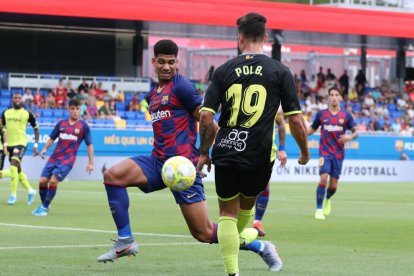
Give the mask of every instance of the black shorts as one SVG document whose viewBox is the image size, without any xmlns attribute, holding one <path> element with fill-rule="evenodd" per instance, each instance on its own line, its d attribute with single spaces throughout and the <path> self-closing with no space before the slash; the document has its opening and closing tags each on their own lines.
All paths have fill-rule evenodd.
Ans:
<svg viewBox="0 0 414 276">
<path fill-rule="evenodd" d="M 20 163 L 22 160 L 26 150 L 26 146 L 21 145 L 17 145 L 15 146 L 8 146 L 7 148 L 9 155 L 9 160 L 11 164 L 12 159 L 17 159 Z"/>
<path fill-rule="evenodd" d="M 261 168 L 253 169 L 242 169 L 233 167 L 215 166 L 215 178 L 216 192 L 219 198 L 223 200 L 228 200 L 240 194 L 246 197 L 254 197 L 258 195 L 265 190 L 267 186 L 270 179 L 274 162 L 273 162 Z"/>
<path fill-rule="evenodd" d="M 0 170 L 3 170 L 4 166 L 5 157 L 6 157 L 4 153 L 4 151 L 2 148 L 0 151 Z"/>
</svg>

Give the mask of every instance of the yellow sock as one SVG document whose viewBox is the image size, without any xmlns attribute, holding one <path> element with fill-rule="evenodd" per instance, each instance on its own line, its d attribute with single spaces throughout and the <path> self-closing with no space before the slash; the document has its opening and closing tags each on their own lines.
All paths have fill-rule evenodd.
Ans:
<svg viewBox="0 0 414 276">
<path fill-rule="evenodd" d="M 250 224 L 254 214 L 254 210 L 253 209 L 249 210 L 246 210 L 240 209 L 237 224 L 238 232 L 241 233 L 244 229 L 246 226 Z"/>
<path fill-rule="evenodd" d="M 21 183 L 26 190 L 27 192 L 31 192 L 33 190 L 29 182 L 28 181 L 26 176 L 24 172 L 22 170 L 19 175 L 19 179 Z"/>
<path fill-rule="evenodd" d="M 237 219 L 230 217 L 220 217 L 218 224 L 218 230 L 217 237 L 218 235 L 219 246 L 222 257 L 225 267 L 226 273 L 231 274 L 238 273 L 239 269 L 238 268 L 239 239 L 239 235 L 237 229 Z"/>
<path fill-rule="evenodd" d="M 19 179 L 18 168 L 15 166 L 10 166 L 11 184 L 11 195 L 12 195 L 16 196 L 17 192 L 17 187 Z"/>
<path fill-rule="evenodd" d="M 10 169 L 7 169 L 0 171 L 0 173 L 1 174 L 0 178 L 4 178 L 12 176 L 11 175 Z"/>
</svg>

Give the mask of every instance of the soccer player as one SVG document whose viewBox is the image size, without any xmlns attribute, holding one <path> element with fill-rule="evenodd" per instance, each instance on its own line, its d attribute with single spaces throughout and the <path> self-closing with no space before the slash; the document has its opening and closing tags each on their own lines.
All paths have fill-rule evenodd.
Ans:
<svg viewBox="0 0 414 276">
<path fill-rule="evenodd" d="M 212 152 L 212 159 L 215 166 L 215 182 L 219 203 L 220 216 L 218 226 L 218 235 L 219 245 L 226 271 L 230 275 L 238 275 L 238 246 L 239 234 L 250 221 L 246 218 L 253 213 L 253 209 L 257 196 L 267 187 L 276 155 L 276 146 L 274 142 L 274 120 L 280 103 L 285 114 L 288 118 L 291 131 L 299 146 L 301 152 L 298 162 L 303 165 L 309 161 L 309 153 L 307 145 L 306 128 L 303 118 L 292 74 L 287 67 L 263 54 L 263 46 L 267 38 L 265 31 L 266 18 L 256 13 L 248 13 L 237 20 L 238 30 L 238 44 L 241 55 L 227 62 L 216 70 L 206 93 L 200 119 L 200 156 L 197 169 L 201 172 L 205 164 L 210 171 L 211 162 L 209 154 L 209 150 L 215 136 L 213 125 L 213 118 L 220 105 L 222 109 L 219 124 L 220 129 L 217 134 Z M 283 267 L 280 258 L 278 263 L 271 267 L 271 271 L 278 271 Z"/>
<path fill-rule="evenodd" d="M 56 147 L 42 171 L 39 183 L 39 193 L 42 204 L 36 209 L 31 212 L 35 216 L 48 216 L 49 206 L 56 194 L 58 183 L 64 180 L 71 170 L 75 162 L 78 149 L 83 140 L 86 142 L 89 161 L 86 170 L 89 174 L 93 171 L 94 167 L 93 161 L 94 157 L 92 141 L 90 129 L 86 122 L 80 119 L 80 104 L 78 100 L 72 99 L 69 103 L 69 119 L 59 121 L 55 126 L 49 138 L 39 156 L 44 159 L 47 151 L 53 144 L 55 139 L 59 138 Z"/>
<path fill-rule="evenodd" d="M 154 133 L 154 148 L 150 155 L 132 157 L 121 162 L 105 171 L 104 176 L 104 182 L 111 212 L 118 231 L 118 239 L 112 248 L 106 253 L 98 257 L 99 262 L 112 261 L 117 258 L 129 255 L 134 255 L 139 251 L 132 235 L 129 219 L 129 199 L 126 187 L 137 187 L 147 194 L 166 188 L 161 177 L 161 168 L 167 159 L 174 156 L 182 156 L 186 157 L 196 164 L 199 157 L 199 153 L 196 144 L 199 115 L 202 99 L 200 95 L 190 81 L 177 73 L 177 61 L 178 48 L 174 41 L 168 40 L 160 40 L 154 46 L 154 56 L 152 60 L 159 82 L 158 86 L 154 87 L 146 97 L 149 107 Z M 201 177 L 198 173 L 195 182 L 190 188 L 181 192 L 171 191 L 182 212 L 191 233 L 198 241 L 206 243 L 217 243 L 217 227 L 209 219 L 207 206 Z M 243 248 L 258 253 L 269 267 L 273 265 L 276 257 L 273 251 L 268 250 L 261 241 L 256 240 L 249 242 L 257 237 L 257 231 L 245 231 L 242 235 L 246 242 Z"/>
<path fill-rule="evenodd" d="M 258 236 L 264 237 L 266 234 L 263 228 L 262 219 L 266 210 L 269 201 L 270 191 L 270 182 L 264 191 L 260 193 L 256 201 L 255 207 L 255 211 L 254 220 L 252 227 L 258 230 Z M 278 126 L 279 146 L 277 150 L 277 157 L 280 162 L 280 166 L 283 168 L 286 164 L 287 160 L 287 155 L 285 150 L 285 146 L 286 134 L 284 117 L 283 112 L 279 111 L 276 116 L 275 121 Z"/>
<path fill-rule="evenodd" d="M 342 99 L 341 90 L 338 86 L 333 86 L 328 90 L 329 96 L 329 100 L 328 109 L 320 110 L 317 114 L 312 124 L 308 129 L 308 135 L 312 135 L 321 125 L 320 143 L 319 148 L 319 167 L 320 181 L 316 191 L 316 206 L 315 219 L 324 220 L 331 211 L 331 203 L 330 199 L 336 191 L 339 177 L 340 177 L 345 150 L 344 147 L 345 143 L 356 138 L 358 135 L 352 115 L 348 111 L 340 109 L 340 103 Z M 352 133 L 348 136 L 345 132 L 350 129 Z M 329 185 L 327 189 L 328 179 L 329 175 Z"/>
<path fill-rule="evenodd" d="M 11 194 L 8 200 L 8 205 L 14 205 L 16 202 L 17 187 L 19 180 L 28 193 L 28 198 L 27 202 L 30 206 L 33 203 L 36 191 L 30 186 L 25 173 L 21 170 L 21 163 L 27 147 L 28 141 L 26 133 L 27 124 L 30 123 L 34 130 L 35 134 L 35 142 L 33 146 L 33 156 L 37 156 L 38 152 L 39 130 L 34 115 L 30 112 L 24 109 L 24 103 L 22 100 L 22 95 L 19 93 L 15 93 L 12 99 L 13 107 L 8 109 L 3 112 L 1 120 L 4 127 L 3 143 L 4 149 L 4 154 L 9 156 L 10 165 L 11 187 Z"/>
</svg>

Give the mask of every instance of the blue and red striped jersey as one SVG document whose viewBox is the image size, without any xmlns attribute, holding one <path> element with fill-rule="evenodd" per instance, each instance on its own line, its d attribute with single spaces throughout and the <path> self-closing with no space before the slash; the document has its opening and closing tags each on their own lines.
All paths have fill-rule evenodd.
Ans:
<svg viewBox="0 0 414 276">
<path fill-rule="evenodd" d="M 340 110 L 337 114 L 332 114 L 328 109 L 324 109 L 326 110 L 321 110 L 317 113 L 315 118 L 311 127 L 316 130 L 321 125 L 320 143 L 319 148 L 319 153 L 321 156 L 332 157 L 339 159 L 343 159 L 345 152 L 344 145 L 339 140 L 340 136 L 344 135 L 346 131 L 352 129 L 354 126 L 354 121 L 352 115 L 348 112 L 344 110 Z"/>
<path fill-rule="evenodd" d="M 54 163 L 73 166 L 75 162 L 77 153 L 79 146 L 84 139 L 87 146 L 88 145 L 92 144 L 92 140 L 89 126 L 85 122 L 80 120 L 75 123 L 71 125 L 69 122 L 69 119 L 58 121 L 49 137 L 53 140 L 59 137 L 56 147 L 53 152 L 49 159 L 49 162 Z"/>
<path fill-rule="evenodd" d="M 158 158 L 162 160 L 166 160 L 171 157 L 176 156 L 183 156 L 188 158 L 194 163 L 198 162 L 199 153 L 196 146 L 198 127 L 197 122 L 192 115 L 197 106 L 201 106 L 202 98 L 191 82 L 183 76 L 176 74 L 164 87 L 161 91 L 157 91 L 157 86 L 147 95 L 146 99 L 149 105 L 149 110 L 151 117 L 154 134 L 153 154 Z"/>
</svg>

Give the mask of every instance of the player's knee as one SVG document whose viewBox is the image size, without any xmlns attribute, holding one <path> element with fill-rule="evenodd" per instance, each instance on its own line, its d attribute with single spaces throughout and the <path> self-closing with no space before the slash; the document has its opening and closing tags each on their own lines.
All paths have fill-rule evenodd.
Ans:
<svg viewBox="0 0 414 276">
<path fill-rule="evenodd" d="M 103 175 L 105 184 L 107 182 L 113 182 L 115 180 L 115 176 L 112 170 L 113 169 L 107 169 L 104 173 Z"/>
<path fill-rule="evenodd" d="M 191 232 L 193 237 L 198 241 L 204 243 L 210 243 L 213 235 L 212 230 L 211 232 L 206 229 L 205 230 L 197 231 L 193 231 Z"/>
</svg>

